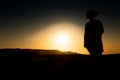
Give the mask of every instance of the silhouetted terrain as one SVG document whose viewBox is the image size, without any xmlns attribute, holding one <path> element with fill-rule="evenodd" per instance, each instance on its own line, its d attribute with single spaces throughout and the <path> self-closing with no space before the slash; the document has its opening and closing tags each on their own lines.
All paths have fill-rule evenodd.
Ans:
<svg viewBox="0 0 120 80">
<path fill-rule="evenodd" d="M 66 80 L 70 79 L 77 80 L 86 80 L 90 79 L 95 80 L 110 80 L 108 79 L 116 80 L 120 80 L 119 75 L 120 77 L 120 54 L 108 55 L 104 55 L 100 58 L 94 59 L 92 58 L 88 55 L 83 55 L 71 52 L 61 52 L 57 50 L 41 50 L 23 49 L 0 49 L 0 68 L 1 78 L 4 74 L 4 76 L 7 76 L 3 78 L 8 78 L 9 75 L 9 79 L 12 78 L 18 79 L 20 78 L 25 79 L 24 77 L 33 79 L 46 80 Z M 18 78 L 15 78 L 16 77 Z"/>
</svg>

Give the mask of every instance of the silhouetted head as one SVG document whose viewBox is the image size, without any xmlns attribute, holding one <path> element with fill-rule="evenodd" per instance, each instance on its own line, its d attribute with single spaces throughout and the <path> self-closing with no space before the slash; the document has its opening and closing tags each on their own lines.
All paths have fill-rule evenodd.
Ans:
<svg viewBox="0 0 120 80">
<path fill-rule="evenodd" d="M 89 10 L 88 10 L 86 14 L 86 18 L 91 19 L 93 19 L 98 16 L 98 12 L 92 9 L 91 9 Z"/>
</svg>

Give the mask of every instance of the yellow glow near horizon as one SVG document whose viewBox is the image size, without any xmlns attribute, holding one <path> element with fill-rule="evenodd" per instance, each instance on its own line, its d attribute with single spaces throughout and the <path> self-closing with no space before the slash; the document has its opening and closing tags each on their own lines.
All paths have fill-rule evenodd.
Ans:
<svg viewBox="0 0 120 80">
<path fill-rule="evenodd" d="M 89 54 L 89 53 L 86 48 L 85 49 L 83 45 L 84 41 L 84 27 L 83 29 L 80 25 L 72 24 L 74 23 L 62 22 L 59 23 L 57 23 L 51 24 L 47 26 L 42 26 L 46 28 L 42 29 L 38 29 L 38 31 L 37 31 L 31 35 L 31 34 L 24 39 L 25 38 L 20 38 L 20 37 L 7 39 L 7 36 L 5 40 L 0 43 L 0 48 L 20 48 L 37 49 L 46 49 L 44 50 L 50 49 L 55 50 L 55 49 L 63 51 L 68 51 L 77 52 L 83 54 Z M 117 39 L 112 37 L 109 33 L 108 35 L 109 32 L 106 31 L 103 36 L 103 41 L 104 51 L 103 53 L 105 54 L 120 53 L 120 46 L 119 48 L 120 42 L 119 44 L 120 38 Z M 38 24 L 37 26 L 39 26 Z"/>
<path fill-rule="evenodd" d="M 82 47 L 83 47 L 83 34 L 82 30 L 83 31 L 80 27 L 81 26 L 77 25 L 71 23 L 63 22 L 64 23 L 59 23 L 53 24 L 48 26 L 48 28 L 46 28 L 37 32 L 37 33 L 32 36 L 29 42 L 30 42 L 31 46 L 30 46 L 31 48 L 44 49 L 57 49 L 63 51 L 69 51 L 78 52 L 85 53 Z"/>
</svg>

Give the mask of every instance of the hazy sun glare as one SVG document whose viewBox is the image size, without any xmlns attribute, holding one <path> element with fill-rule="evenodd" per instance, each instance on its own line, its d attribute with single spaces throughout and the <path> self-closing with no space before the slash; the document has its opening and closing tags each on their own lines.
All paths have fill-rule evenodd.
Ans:
<svg viewBox="0 0 120 80">
<path fill-rule="evenodd" d="M 55 41 L 56 46 L 63 48 L 68 46 L 70 40 L 69 35 L 70 34 L 64 33 L 58 33 L 60 34 L 56 34 Z"/>
<path fill-rule="evenodd" d="M 71 51 L 85 53 L 85 51 L 83 49 L 83 34 L 82 30 L 83 31 L 80 27 L 81 26 L 70 23 L 65 22 L 63 23 L 58 23 L 47 26 L 49 28 L 44 29 L 39 31 L 31 37 L 30 41 L 29 41 L 31 45 L 30 47 L 40 49 L 56 49 L 64 51 Z"/>
</svg>

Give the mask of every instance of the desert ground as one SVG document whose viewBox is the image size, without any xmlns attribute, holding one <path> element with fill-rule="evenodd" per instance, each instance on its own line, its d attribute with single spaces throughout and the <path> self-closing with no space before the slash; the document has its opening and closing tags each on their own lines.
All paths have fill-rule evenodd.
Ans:
<svg viewBox="0 0 120 80">
<path fill-rule="evenodd" d="M 70 79 L 75 80 L 89 80 L 87 79 L 94 80 L 109 80 L 107 79 L 116 80 L 120 80 L 120 58 L 120 54 L 103 55 L 103 56 L 94 58 L 88 55 L 84 55 L 76 53 L 70 52 L 71 51 L 66 52 L 62 52 L 58 50 L 47 50 L 29 49 L 0 49 L 0 67 L 1 79 L 2 77 L 5 79 L 5 78 L 14 79 L 25 79 L 26 76 L 26 79 L 30 79 L 49 80 L 66 80 Z M 4 77 L 2 76 L 6 76 Z"/>
</svg>

